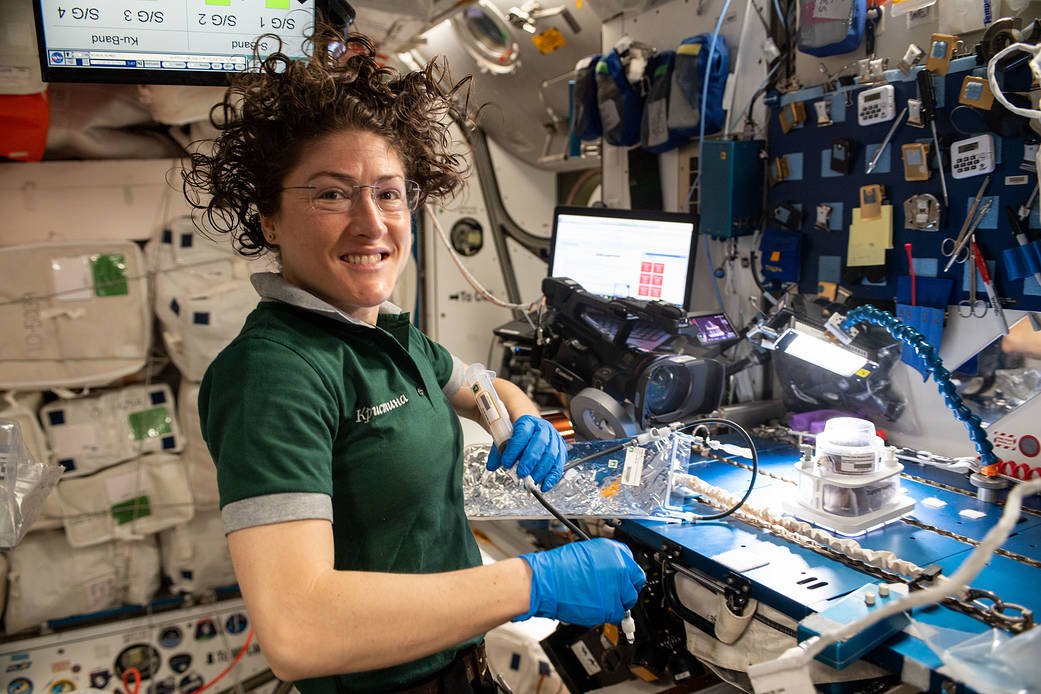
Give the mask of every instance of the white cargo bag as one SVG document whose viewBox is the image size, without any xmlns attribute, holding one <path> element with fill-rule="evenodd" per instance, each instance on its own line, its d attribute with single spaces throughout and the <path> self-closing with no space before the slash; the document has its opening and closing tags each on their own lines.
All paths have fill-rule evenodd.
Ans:
<svg viewBox="0 0 1041 694">
<path fill-rule="evenodd" d="M 89 474 L 105 467 L 149 453 L 158 452 L 176 453 L 182 449 L 183 444 L 172 391 L 167 383 L 137 385 L 103 392 L 90 396 L 55 401 L 41 407 L 40 417 L 55 461 L 66 469 L 65 478 Z"/>
<path fill-rule="evenodd" d="M 72 548 L 61 531 L 43 531 L 30 534 L 10 552 L 9 587 L 5 618 L 6 633 L 10 634 L 54 620 L 120 607 L 126 604 L 145 605 L 153 598 L 159 586 L 159 559 L 155 539 L 127 542 L 109 542 L 86 548 Z"/>
<path fill-rule="evenodd" d="M 0 339 L 0 389 L 39 390 L 54 387 L 79 387 L 103 385 L 141 369 L 145 364 L 151 341 L 151 315 L 143 257 L 137 244 L 126 241 L 97 241 L 25 245 L 0 248 Z"/>
<path fill-rule="evenodd" d="M 216 468 L 202 435 L 197 403 L 199 390 L 199 384 L 182 379 L 178 395 L 178 419 L 180 423 L 184 444 L 181 455 L 188 477 L 196 511 L 204 509 L 218 509 L 219 502 Z"/>
<path fill-rule="evenodd" d="M 251 272 L 251 264 L 236 254 L 223 236 L 213 231 L 208 232 L 212 239 L 200 233 L 190 218 L 182 217 L 170 222 L 157 240 L 149 241 L 148 254 L 155 271 L 155 312 L 160 321 L 164 343 L 172 361 L 185 378 L 197 382 L 201 380 L 209 363 L 239 332 L 247 316 L 258 303 L 259 298 L 248 279 Z"/>
<path fill-rule="evenodd" d="M 83 547 L 118 539 L 137 539 L 190 520 L 194 513 L 187 477 L 179 456 L 166 454 L 151 454 L 107 468 L 88 476 L 60 480 L 56 492 L 69 545 Z"/>
<path fill-rule="evenodd" d="M 236 581 L 219 510 L 201 511 L 197 509 L 194 518 L 186 524 L 179 525 L 164 531 L 159 535 L 162 569 L 169 582 L 171 592 L 201 595 L 218 588 L 234 585 Z"/>
</svg>

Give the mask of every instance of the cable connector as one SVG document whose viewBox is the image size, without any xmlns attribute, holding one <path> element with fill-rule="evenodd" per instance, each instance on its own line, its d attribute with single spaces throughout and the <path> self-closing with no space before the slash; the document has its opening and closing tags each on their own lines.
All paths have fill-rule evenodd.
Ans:
<svg viewBox="0 0 1041 694">
<path fill-rule="evenodd" d="M 842 329 L 841 325 L 845 318 L 843 314 L 835 313 L 830 316 L 828 320 L 824 325 L 826 331 L 844 345 L 850 345 L 856 335 L 856 329 L 851 329 L 849 333 Z"/>
<path fill-rule="evenodd" d="M 624 618 L 621 621 L 621 629 L 625 637 L 629 644 L 633 644 L 635 641 L 635 621 L 631 615 L 631 610 L 626 610 Z"/>
<path fill-rule="evenodd" d="M 675 422 L 657 427 L 651 427 L 643 433 L 635 437 L 633 441 L 634 445 L 644 445 L 651 442 L 665 437 L 683 426 L 683 422 Z"/>
</svg>

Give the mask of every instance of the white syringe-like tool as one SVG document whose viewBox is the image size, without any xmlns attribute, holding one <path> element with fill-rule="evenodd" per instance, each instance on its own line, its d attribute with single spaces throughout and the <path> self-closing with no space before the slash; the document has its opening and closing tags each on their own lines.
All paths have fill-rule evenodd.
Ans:
<svg viewBox="0 0 1041 694">
<path fill-rule="evenodd" d="M 483 364 L 475 363 L 467 367 L 464 376 L 467 385 L 474 397 L 478 409 L 487 425 L 496 447 L 501 451 L 513 433 L 513 426 L 505 406 L 495 390 L 493 383 L 495 373 L 486 369 Z"/>
</svg>

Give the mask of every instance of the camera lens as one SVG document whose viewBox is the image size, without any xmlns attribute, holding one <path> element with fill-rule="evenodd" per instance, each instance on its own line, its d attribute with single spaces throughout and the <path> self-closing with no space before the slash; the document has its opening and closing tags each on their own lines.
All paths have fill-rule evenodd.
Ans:
<svg viewBox="0 0 1041 694">
<path fill-rule="evenodd" d="M 686 380 L 683 376 L 685 372 L 674 364 L 666 363 L 652 366 L 645 393 L 645 406 L 650 414 L 657 414 L 679 410 L 682 406 L 687 393 Z"/>
</svg>

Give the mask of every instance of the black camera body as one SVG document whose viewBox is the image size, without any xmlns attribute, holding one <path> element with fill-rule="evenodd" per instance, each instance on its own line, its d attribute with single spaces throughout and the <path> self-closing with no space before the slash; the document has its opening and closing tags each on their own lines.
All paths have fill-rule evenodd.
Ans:
<svg viewBox="0 0 1041 694">
<path fill-rule="evenodd" d="M 540 325 L 542 336 L 532 355 L 532 364 L 555 389 L 573 395 L 587 388 L 602 390 L 616 400 L 633 404 L 637 421 L 641 427 L 678 419 L 689 414 L 715 409 L 721 401 L 725 371 L 720 362 L 675 353 L 668 346 L 679 336 L 696 337 L 697 331 L 687 313 L 672 304 L 624 298 L 606 298 L 587 292 L 577 283 L 567 278 L 545 278 L 541 285 L 549 309 Z"/>
</svg>

